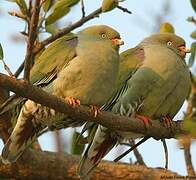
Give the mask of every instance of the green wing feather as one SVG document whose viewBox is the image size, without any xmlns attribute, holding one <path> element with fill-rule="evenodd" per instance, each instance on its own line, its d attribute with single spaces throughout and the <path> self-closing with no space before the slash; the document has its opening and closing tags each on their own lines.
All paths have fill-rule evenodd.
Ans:
<svg viewBox="0 0 196 180">
<path fill-rule="evenodd" d="M 32 67 L 30 75 L 30 79 L 31 83 L 37 85 L 44 84 L 48 84 L 65 65 L 76 56 L 76 50 L 75 48 L 77 44 L 77 37 L 73 35 L 68 35 L 70 36 L 65 36 L 56 40 L 50 45 L 46 49 L 38 58 L 35 62 L 34 66 Z"/>
<path fill-rule="evenodd" d="M 117 82 L 115 86 L 115 90 L 114 90 L 113 94 L 110 99 L 107 103 L 103 105 L 102 110 L 107 111 L 111 110 L 111 109 L 119 98 L 127 88 L 127 82 L 137 70 L 142 63 L 144 59 L 144 52 L 142 48 L 136 47 L 127 50 L 120 54 L 120 62 L 119 73 Z"/>
<path fill-rule="evenodd" d="M 30 82 L 35 85 L 41 85 L 42 87 L 48 85 L 56 76 L 59 71 L 71 60 L 76 56 L 76 49 L 75 49 L 77 45 L 77 36 L 75 35 L 70 33 L 70 34 L 58 39 L 49 45 L 35 60 L 35 62 L 31 70 L 30 75 Z M 16 104 L 19 107 L 21 107 L 26 99 L 24 98 L 18 97 L 14 97 L 13 99 L 12 95 L 9 99 L 11 100 L 6 103 L 5 102 L 4 106 L 1 106 L 0 110 L 0 114 L 2 114 L 8 111 L 13 108 L 14 110 L 12 111 L 15 111 Z M 18 111 L 17 109 L 16 116 L 18 115 Z M 21 108 L 16 108 L 19 109 Z"/>
</svg>

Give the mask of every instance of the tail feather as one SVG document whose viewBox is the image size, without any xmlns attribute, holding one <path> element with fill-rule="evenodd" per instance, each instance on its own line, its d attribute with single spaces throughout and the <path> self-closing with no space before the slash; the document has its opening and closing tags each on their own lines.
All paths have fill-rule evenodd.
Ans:
<svg viewBox="0 0 196 180">
<path fill-rule="evenodd" d="M 114 146 L 117 142 L 117 138 L 114 136 L 112 136 L 108 129 L 102 126 L 99 126 L 96 133 L 94 138 L 92 142 L 87 148 L 81 161 L 78 168 L 78 173 L 81 179 L 86 180 L 90 178 L 90 174 L 92 174 L 94 168 L 98 165 L 101 160 Z"/>
<path fill-rule="evenodd" d="M 27 113 L 26 109 L 25 111 L 25 106 L 22 107 L 24 108 L 22 108 L 15 127 L 10 137 L 6 143 L 2 151 L 2 160 L 5 164 L 14 162 L 21 156 L 25 149 L 35 141 L 39 133 L 43 128 L 42 126 L 34 123 L 33 121 L 33 117 L 31 113 Z"/>
</svg>

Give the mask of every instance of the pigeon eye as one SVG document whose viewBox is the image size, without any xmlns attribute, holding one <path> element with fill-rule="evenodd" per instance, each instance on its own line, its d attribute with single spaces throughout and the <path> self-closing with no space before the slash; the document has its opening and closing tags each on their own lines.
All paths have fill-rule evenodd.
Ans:
<svg viewBox="0 0 196 180">
<path fill-rule="evenodd" d="M 169 40 L 167 43 L 168 46 L 171 46 L 172 44 L 171 40 L 170 42 Z"/>
<path fill-rule="evenodd" d="M 102 34 L 101 36 L 102 38 L 106 38 L 106 34 Z"/>
</svg>

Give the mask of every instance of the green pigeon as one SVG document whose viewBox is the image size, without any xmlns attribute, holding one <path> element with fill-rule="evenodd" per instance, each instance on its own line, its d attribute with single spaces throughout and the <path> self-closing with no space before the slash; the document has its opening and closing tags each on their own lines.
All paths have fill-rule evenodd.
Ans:
<svg viewBox="0 0 196 180">
<path fill-rule="evenodd" d="M 134 48 L 127 50 L 121 54 L 121 63 L 119 72 L 120 72 L 116 90 L 113 96 L 103 109 L 108 110 L 121 115 L 131 117 L 137 117 L 142 120 L 143 118 L 150 119 L 157 119 L 168 118 L 172 119 L 180 109 L 189 92 L 190 86 L 190 75 L 189 70 L 184 60 L 185 56 L 188 51 L 185 47 L 185 41 L 179 36 L 169 33 L 159 33 L 146 38 Z M 113 132 L 103 126 L 99 125 L 94 137 L 84 153 L 78 168 L 78 173 L 81 179 L 88 179 L 93 170 L 99 163 L 104 156 L 116 145 L 124 140 L 140 138 L 145 135 L 128 132 L 123 132 L 119 131 Z M 137 68 L 133 72 L 132 65 L 129 71 L 129 65 L 133 59 L 136 63 Z"/>
<path fill-rule="evenodd" d="M 64 99 L 73 106 L 81 104 L 86 105 L 92 105 L 98 108 L 102 106 L 110 97 L 112 95 L 113 89 L 117 79 L 119 66 L 119 46 L 123 44 L 123 43 L 118 32 L 112 28 L 105 25 L 97 25 L 86 28 L 70 38 L 63 39 L 66 48 L 63 48 L 58 58 L 52 48 L 53 47 L 47 47 L 51 49 L 49 55 L 43 52 L 39 59 L 36 62 L 31 72 L 31 82 L 48 92 Z M 59 128 L 59 126 L 68 127 L 73 127 L 82 125 L 84 122 L 73 120 L 66 115 L 62 113 L 57 112 L 54 110 L 36 103 L 30 100 L 26 100 L 24 105 L 22 107 L 15 126 L 11 135 L 4 147 L 2 151 L 2 159 L 4 163 L 8 163 L 15 162 L 29 145 L 35 140 L 44 128 L 49 127 Z M 55 54 L 55 58 L 50 59 L 53 53 Z M 60 56 L 64 59 L 59 60 Z M 67 54 L 65 56 L 62 51 Z M 47 61 L 43 61 L 43 59 L 47 59 Z"/>
</svg>

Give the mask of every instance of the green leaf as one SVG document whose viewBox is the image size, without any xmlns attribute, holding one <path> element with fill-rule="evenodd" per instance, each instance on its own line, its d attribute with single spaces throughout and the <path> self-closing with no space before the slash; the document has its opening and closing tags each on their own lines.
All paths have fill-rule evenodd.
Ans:
<svg viewBox="0 0 196 180">
<path fill-rule="evenodd" d="M 71 152 L 72 154 L 81 155 L 82 154 L 84 150 L 85 144 L 79 144 L 78 145 L 77 140 L 80 135 L 80 133 L 78 133 L 75 129 L 72 137 Z"/>
<path fill-rule="evenodd" d="M 196 30 L 192 32 L 190 36 L 194 39 L 196 39 Z"/>
<path fill-rule="evenodd" d="M 80 1 L 78 0 L 59 0 L 51 7 L 53 8 L 53 12 L 46 18 L 46 26 L 51 24 L 55 22 L 66 15 L 68 12 L 69 14 L 70 8 L 71 7 Z"/>
<path fill-rule="evenodd" d="M 46 26 L 47 26 L 54 23 L 58 20 L 66 15 L 70 10 L 70 8 L 64 7 L 66 8 L 62 7 L 60 8 L 59 8 L 53 11 L 53 13 L 49 15 L 46 19 L 46 24 L 45 22 Z"/>
<path fill-rule="evenodd" d="M 46 12 L 48 12 L 52 6 L 54 2 L 54 0 L 46 0 L 43 4 L 43 10 Z"/>
<path fill-rule="evenodd" d="M 160 33 L 175 33 L 175 29 L 174 29 L 173 25 L 167 22 L 162 24 L 161 23 L 160 30 L 159 29 Z"/>
<path fill-rule="evenodd" d="M 193 44 L 192 42 L 191 49 L 191 55 L 189 59 L 188 66 L 191 67 L 192 67 L 193 63 L 194 64 L 196 53 L 196 42 L 194 42 Z"/>
<path fill-rule="evenodd" d="M 54 5 L 53 9 L 54 7 L 54 9 L 59 8 L 63 6 L 70 7 L 78 3 L 80 0 L 58 0 Z"/>
<path fill-rule="evenodd" d="M 195 12 L 196 12 L 196 0 L 190 0 L 192 6 Z"/>
<path fill-rule="evenodd" d="M 0 43 L 0 60 L 3 60 L 4 56 L 3 51 L 3 49 Z"/>
<path fill-rule="evenodd" d="M 47 30 L 45 31 L 53 35 L 57 34 L 59 31 L 58 27 L 57 29 L 55 25 L 51 24 L 49 25 L 47 25 L 45 29 Z"/>
<path fill-rule="evenodd" d="M 196 122 L 192 121 L 190 120 L 192 119 L 185 119 L 184 121 L 184 125 L 183 126 L 185 130 L 190 132 L 193 136 L 196 136 Z"/>
<path fill-rule="evenodd" d="M 118 3 L 118 1 L 114 0 L 103 0 L 102 3 L 102 12 L 107 12 L 112 10 L 117 7 Z"/>
</svg>

